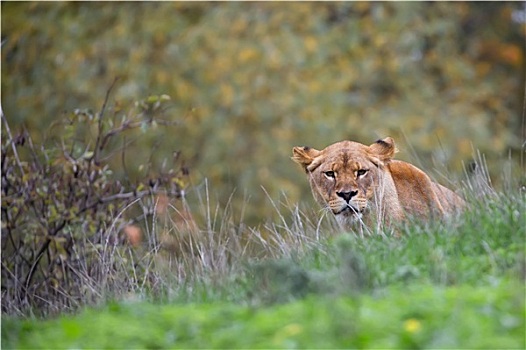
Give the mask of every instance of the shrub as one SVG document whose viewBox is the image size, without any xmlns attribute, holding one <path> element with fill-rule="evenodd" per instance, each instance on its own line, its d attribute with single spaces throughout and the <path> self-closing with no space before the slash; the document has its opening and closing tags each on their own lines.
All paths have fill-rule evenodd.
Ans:
<svg viewBox="0 0 526 350">
<path fill-rule="evenodd" d="M 163 113 L 168 96 L 151 96 L 139 102 L 125 115 L 116 107 L 111 108 L 113 116 L 107 117 L 110 88 L 99 113 L 93 113 L 88 110 L 74 110 L 61 121 L 51 126 L 48 132 L 51 136 L 37 145 L 26 130 L 13 135 L 6 117 L 2 114 L 3 123 L 1 152 L 2 200 L 2 266 L 1 270 L 2 312 L 20 314 L 37 309 L 44 314 L 71 309 L 86 302 L 95 302 L 109 290 L 120 293 L 125 292 L 138 280 L 148 281 L 147 271 L 130 246 L 140 244 L 140 225 L 155 215 L 156 196 L 161 195 L 179 199 L 183 195 L 184 179 L 188 172 L 177 156 L 173 158 L 173 165 L 159 169 L 150 166 L 137 181 L 126 176 L 126 152 L 133 154 L 133 144 L 124 136 L 140 130 L 144 132 L 159 125 L 168 127 L 170 123 L 158 117 Z M 123 176 L 116 176 L 108 161 L 121 154 Z"/>
</svg>

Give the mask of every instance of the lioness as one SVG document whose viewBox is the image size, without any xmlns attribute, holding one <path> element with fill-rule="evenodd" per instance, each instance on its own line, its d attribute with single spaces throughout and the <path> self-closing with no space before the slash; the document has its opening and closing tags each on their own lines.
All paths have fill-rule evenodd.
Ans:
<svg viewBox="0 0 526 350">
<path fill-rule="evenodd" d="M 435 217 L 443 217 L 460 210 L 465 206 L 464 200 L 448 188 L 432 181 L 426 173 L 411 164 L 393 159 L 396 149 L 394 141 L 390 136 L 369 146 L 351 141 L 342 141 L 331 145 L 320 151 L 309 147 L 294 147 L 292 159 L 303 167 L 307 174 L 314 197 L 323 207 L 331 210 L 343 230 L 352 229 L 357 222 L 369 225 L 377 223 L 395 224 L 409 217 L 424 219 Z"/>
</svg>

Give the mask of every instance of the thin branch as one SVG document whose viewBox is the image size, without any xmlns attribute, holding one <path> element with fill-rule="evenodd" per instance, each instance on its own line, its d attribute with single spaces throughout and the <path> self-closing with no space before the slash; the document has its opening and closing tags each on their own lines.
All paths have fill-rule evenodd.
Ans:
<svg viewBox="0 0 526 350">
<path fill-rule="evenodd" d="M 103 119 L 104 115 L 111 92 L 113 89 L 116 83 L 119 79 L 119 77 L 115 77 L 115 78 L 110 86 L 106 92 L 105 98 L 100 112 L 99 113 L 98 127 L 97 138 L 95 146 L 95 151 L 93 156 L 96 164 L 97 162 L 98 164 L 98 157 L 99 153 L 102 148 L 101 141 L 102 141 L 103 127 Z"/>
<path fill-rule="evenodd" d="M 38 252 L 36 258 L 24 280 L 22 298 L 20 299 L 24 300 L 26 298 L 28 289 L 32 279 L 34 275 L 35 270 L 39 264 L 42 257 L 48 248 L 50 244 L 51 240 L 50 238 L 47 238 Z"/>
<path fill-rule="evenodd" d="M 31 155 L 34 161 L 33 162 L 34 164 L 32 165 L 36 165 L 36 171 L 41 171 L 42 169 L 42 165 L 39 159 L 38 158 L 37 153 L 34 146 L 32 138 L 29 133 L 29 132 L 25 127 L 24 129 L 25 134 L 26 132 L 27 137 L 27 141 L 29 145 L 29 147 L 31 151 Z M 35 168 L 35 166 L 32 167 Z"/>
<path fill-rule="evenodd" d="M 22 165 L 19 157 L 17 151 L 16 146 L 14 143 L 12 134 L 6 118 L 4 114 L 2 109 L 0 107 L 0 111 L 1 117 L 4 123 L 7 133 L 9 137 L 9 141 L 11 145 L 16 161 L 22 175 L 24 175 L 24 173 Z"/>
</svg>

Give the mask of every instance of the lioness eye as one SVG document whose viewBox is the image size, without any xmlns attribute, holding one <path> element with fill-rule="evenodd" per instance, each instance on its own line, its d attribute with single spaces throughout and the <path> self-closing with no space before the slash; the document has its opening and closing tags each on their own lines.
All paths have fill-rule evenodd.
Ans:
<svg viewBox="0 0 526 350">
<path fill-rule="evenodd" d="M 335 177 L 335 172 L 333 171 L 328 171 L 324 172 L 324 174 L 326 177 L 334 179 Z"/>
<path fill-rule="evenodd" d="M 366 174 L 368 170 L 364 169 L 361 169 L 357 171 L 357 175 L 358 177 L 362 176 Z"/>
</svg>

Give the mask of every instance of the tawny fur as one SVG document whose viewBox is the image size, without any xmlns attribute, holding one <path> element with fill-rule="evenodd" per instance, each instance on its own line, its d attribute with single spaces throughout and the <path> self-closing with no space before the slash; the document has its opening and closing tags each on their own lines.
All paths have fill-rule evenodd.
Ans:
<svg viewBox="0 0 526 350">
<path fill-rule="evenodd" d="M 353 141 L 344 141 L 333 144 L 320 151 L 309 147 L 294 147 L 292 159 L 303 167 L 308 176 L 313 195 L 324 208 L 330 209 L 343 229 L 347 230 L 355 228 L 357 223 L 374 224 L 379 222 L 388 225 L 398 223 L 409 218 L 427 219 L 444 217 L 464 209 L 465 201 L 451 190 L 431 180 L 428 175 L 413 165 L 393 158 L 396 151 L 394 140 L 389 137 L 367 146 Z"/>
</svg>

